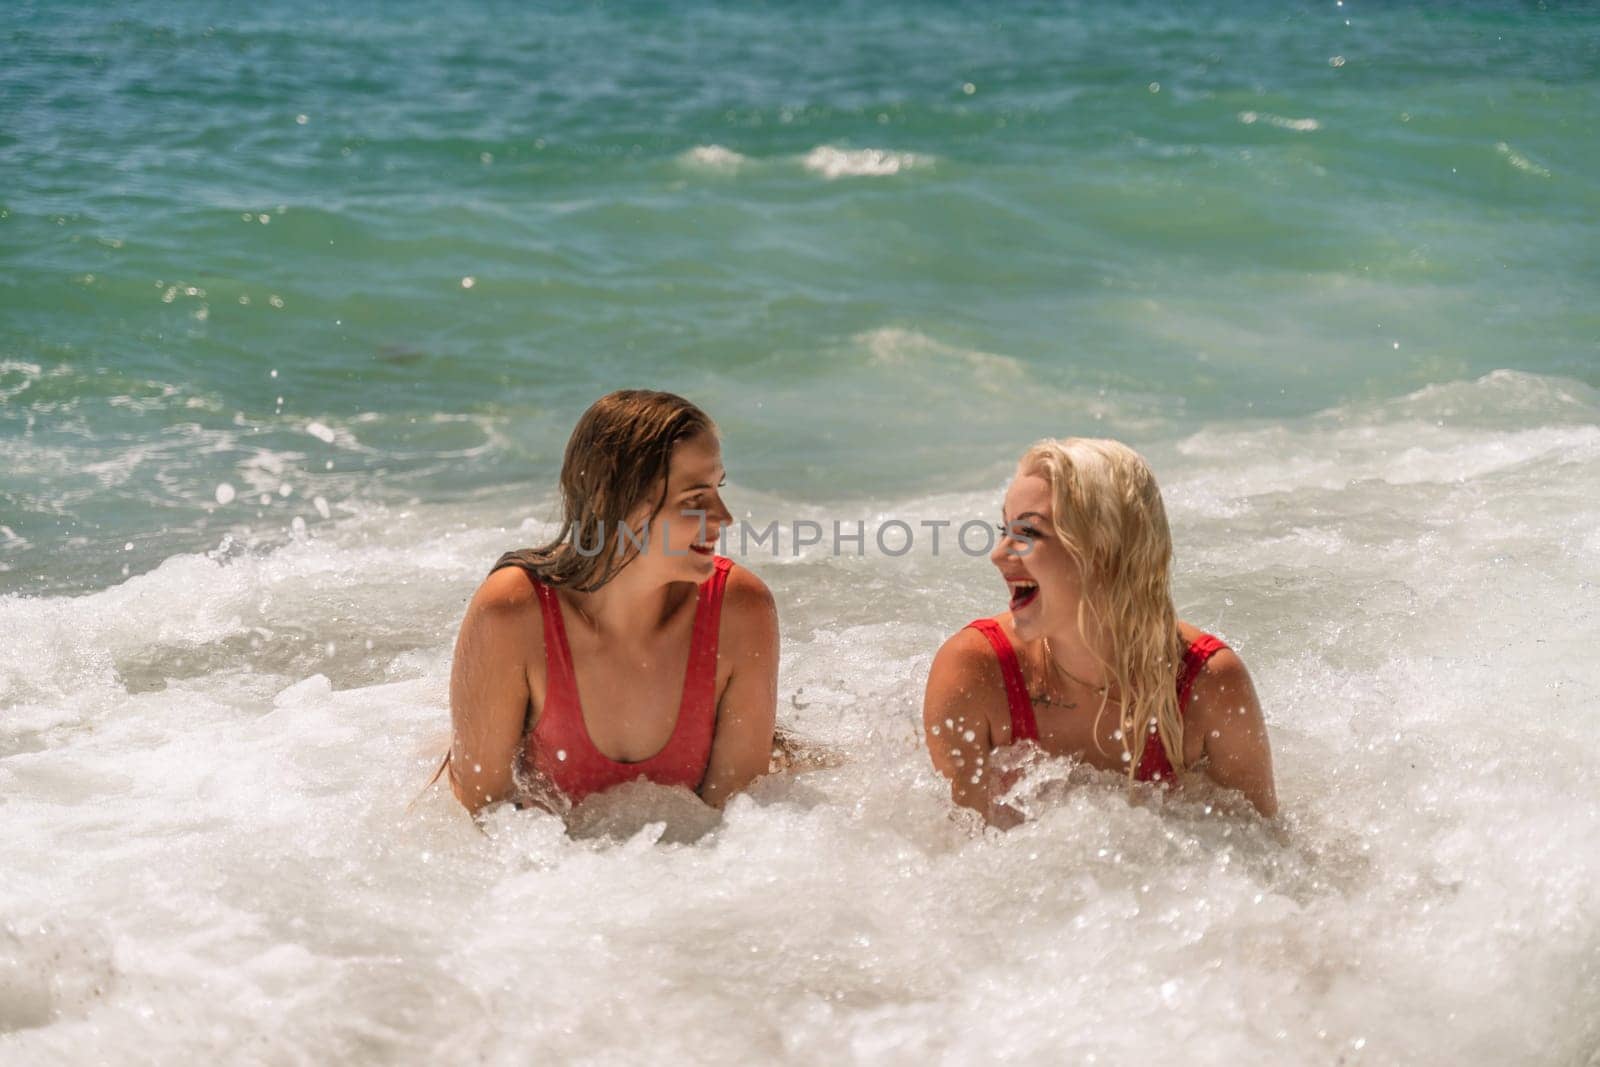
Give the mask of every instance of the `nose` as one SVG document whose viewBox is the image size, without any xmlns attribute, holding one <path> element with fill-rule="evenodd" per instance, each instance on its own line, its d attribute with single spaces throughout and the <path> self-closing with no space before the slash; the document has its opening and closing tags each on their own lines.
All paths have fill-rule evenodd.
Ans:
<svg viewBox="0 0 1600 1067">
<path fill-rule="evenodd" d="M 999 535 L 994 546 L 989 555 L 992 564 L 999 568 L 1003 569 L 1006 561 L 1016 555 L 1014 541 L 1009 526 L 1002 525 L 999 531 Z"/>
<path fill-rule="evenodd" d="M 733 521 L 733 517 L 721 497 L 720 493 L 714 493 L 707 509 L 706 521 L 708 528 L 708 537 L 713 539 L 717 537 L 724 526 L 731 525 Z"/>
</svg>

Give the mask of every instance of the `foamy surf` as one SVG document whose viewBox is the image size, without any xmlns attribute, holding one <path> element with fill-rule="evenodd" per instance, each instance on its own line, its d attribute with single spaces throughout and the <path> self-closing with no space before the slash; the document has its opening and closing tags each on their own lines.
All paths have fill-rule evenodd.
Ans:
<svg viewBox="0 0 1600 1067">
<path fill-rule="evenodd" d="M 720 145 L 713 144 L 697 146 L 679 156 L 681 163 L 696 169 L 716 172 L 729 173 L 737 170 L 747 162 L 747 157 L 733 150 Z"/>
<path fill-rule="evenodd" d="M 911 169 L 924 167 L 931 162 L 927 156 L 906 152 L 898 152 L 874 148 L 847 149 L 829 145 L 820 145 L 809 151 L 802 159 L 802 166 L 808 171 L 830 180 L 848 177 L 890 177 Z"/>
<path fill-rule="evenodd" d="M 1253 125 L 1259 122 L 1268 125 L 1297 132 L 1315 132 L 1321 128 L 1321 123 L 1314 118 L 1295 118 L 1247 110 L 1238 113 L 1237 118 L 1240 123 L 1246 125 Z"/>
<path fill-rule="evenodd" d="M 0 772 L 12 861 L 0 886 L 0 1052 L 25 1063 L 255 1047 L 262 1058 L 557 1060 L 607 1054 L 734 1063 L 1066 1057 L 1112 1063 L 1182 1050 L 1194 1062 L 1581 1062 L 1596 1035 L 1600 814 L 1579 799 L 1600 787 L 1589 615 L 1599 574 L 1600 448 L 1594 391 L 1571 381 L 1502 373 L 1270 426 L 1222 424 L 1146 446 L 1162 476 L 1178 544 L 1177 593 L 1183 615 L 1224 635 L 1250 663 L 1270 718 L 1285 816 L 1279 829 L 1229 815 L 1207 789 L 1129 801 L 1118 781 L 1062 762 L 1035 767 L 1020 794 L 1033 819 L 1013 833 L 982 832 L 952 813 L 917 734 L 921 683 L 934 647 L 966 619 L 998 610 L 1005 597 L 987 562 L 927 549 L 896 559 L 782 545 L 744 558 L 772 584 L 785 623 L 779 716 L 792 728 L 845 754 L 839 765 L 768 779 L 718 817 L 683 795 L 642 784 L 575 811 L 570 834 L 553 816 L 501 810 L 478 832 L 441 788 L 415 799 L 443 737 L 451 639 L 464 601 L 498 551 L 549 533 L 492 499 L 345 514 L 293 540 L 170 559 L 154 572 L 78 598 L 0 598 Z M 729 490 L 757 521 L 789 514 L 930 520 L 988 514 L 998 506 L 1000 471 L 992 488 L 907 497 L 807 502 Z M 917 359 L 965 359 L 892 332 L 859 339 Z M 1003 980 L 1005 1010 L 971 1014 Z"/>
</svg>

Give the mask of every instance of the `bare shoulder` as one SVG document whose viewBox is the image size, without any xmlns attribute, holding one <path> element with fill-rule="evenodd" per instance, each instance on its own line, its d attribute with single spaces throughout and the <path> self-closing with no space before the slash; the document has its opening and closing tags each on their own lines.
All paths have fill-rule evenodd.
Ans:
<svg viewBox="0 0 1600 1067">
<path fill-rule="evenodd" d="M 769 588 L 759 577 L 747 568 L 736 565 L 729 571 L 724 589 L 719 634 L 721 647 L 739 656 L 762 657 L 777 650 L 779 626 L 775 600 Z"/>
<path fill-rule="evenodd" d="M 519 656 L 543 652 L 543 633 L 537 591 L 532 579 L 521 568 L 507 567 L 493 572 L 480 584 L 466 610 L 461 629 L 463 651 L 480 651 L 502 657 L 514 649 Z"/>
<path fill-rule="evenodd" d="M 1235 719 L 1240 713 L 1259 717 L 1259 705 L 1250 674 L 1244 662 L 1234 649 L 1224 646 L 1209 657 L 1196 678 L 1186 718 L 1215 725 Z M 1191 641 L 1202 633 L 1191 627 L 1183 626 L 1185 641 Z"/>
<path fill-rule="evenodd" d="M 934 670 L 965 677 L 980 678 L 991 678 L 998 683 L 1001 677 L 997 658 L 988 638 L 973 627 L 963 627 L 945 640 L 935 655 Z"/>
<path fill-rule="evenodd" d="M 1231 647 L 1224 647 L 1213 654 L 1202 667 L 1199 683 L 1209 688 L 1223 687 L 1249 682 L 1250 675 L 1243 661 Z"/>
<path fill-rule="evenodd" d="M 1004 681 L 995 652 L 987 637 L 974 628 L 964 627 L 946 639 L 934 656 L 928 677 L 925 706 L 931 708 L 937 704 L 993 709 L 1005 706 Z"/>
<path fill-rule="evenodd" d="M 471 609 L 478 612 L 501 615 L 518 613 L 537 605 L 537 595 L 534 583 L 529 575 L 519 567 L 507 566 L 493 572 L 481 583 L 472 600 Z"/>
<path fill-rule="evenodd" d="M 776 616 L 775 599 L 765 582 L 751 570 L 743 566 L 735 565 L 729 570 L 724 591 L 723 611 L 743 617 Z"/>
</svg>

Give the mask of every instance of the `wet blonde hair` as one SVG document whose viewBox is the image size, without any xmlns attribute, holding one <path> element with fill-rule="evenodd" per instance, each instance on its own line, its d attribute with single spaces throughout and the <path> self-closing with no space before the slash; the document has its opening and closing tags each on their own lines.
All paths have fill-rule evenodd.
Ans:
<svg viewBox="0 0 1600 1067">
<path fill-rule="evenodd" d="M 1141 455 L 1118 441 L 1103 439 L 1043 439 L 1029 448 L 1020 461 L 1019 472 L 1043 477 L 1051 487 L 1054 533 L 1078 563 L 1083 593 L 1077 620 L 1080 635 L 1091 650 L 1100 646 L 1090 635 L 1103 635 L 1109 647 L 1109 661 L 1101 661 L 1121 697 L 1121 733 L 1130 778 L 1135 778 L 1150 737 L 1158 738 L 1175 770 L 1183 770 L 1183 730 L 1176 690 L 1176 676 L 1181 652 L 1178 624 L 1169 586 L 1173 544 L 1157 480 Z M 1096 718 L 1095 734 L 1109 698 L 1108 693 Z"/>
</svg>

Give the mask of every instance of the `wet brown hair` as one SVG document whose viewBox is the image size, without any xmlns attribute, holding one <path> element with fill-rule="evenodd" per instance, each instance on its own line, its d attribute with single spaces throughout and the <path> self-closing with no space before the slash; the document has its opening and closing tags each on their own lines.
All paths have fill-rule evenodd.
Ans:
<svg viewBox="0 0 1600 1067">
<path fill-rule="evenodd" d="M 703 410 L 681 396 L 661 391 L 630 389 L 611 392 L 593 403 L 579 419 L 566 445 L 559 481 L 563 511 L 562 526 L 555 539 L 543 546 L 506 552 L 492 570 L 517 565 L 545 584 L 586 592 L 597 590 L 615 577 L 638 553 L 637 544 L 621 532 L 629 516 L 656 493 L 651 519 L 665 506 L 670 455 L 676 443 L 717 429 Z M 608 551 L 602 542 L 609 538 L 613 543 Z"/>
</svg>

